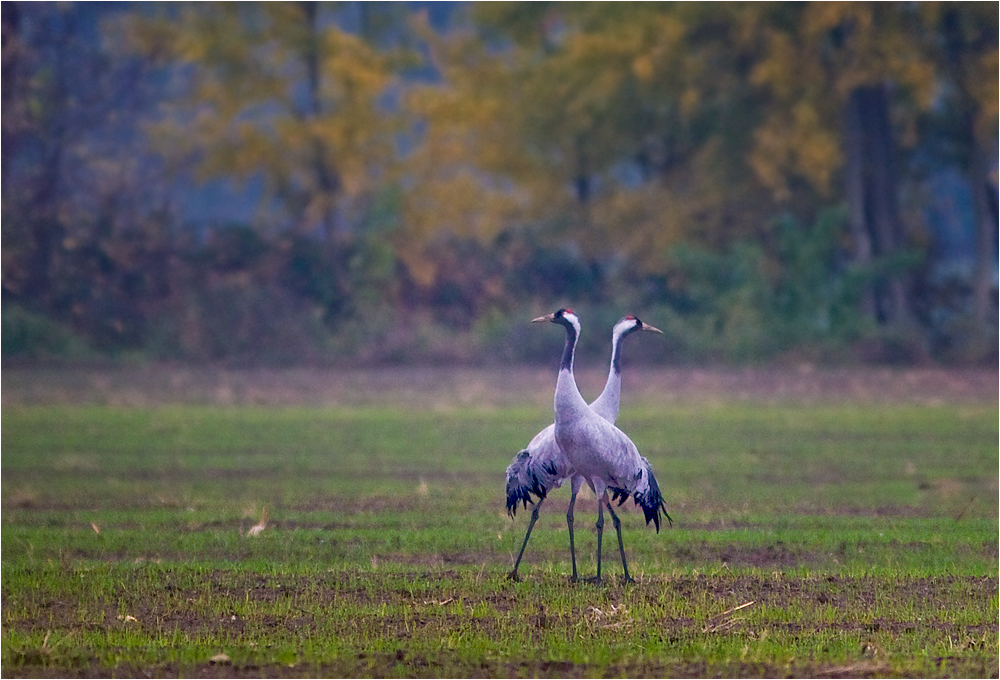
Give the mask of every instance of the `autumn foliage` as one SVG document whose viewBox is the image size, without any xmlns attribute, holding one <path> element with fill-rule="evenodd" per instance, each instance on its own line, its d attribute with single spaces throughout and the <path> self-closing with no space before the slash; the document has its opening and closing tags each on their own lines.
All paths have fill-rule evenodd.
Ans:
<svg viewBox="0 0 1000 680">
<path fill-rule="evenodd" d="M 478 3 L 420 7 L 420 3 L 212 3 L 114 6 L 12 3 L 3 4 L 3 340 L 5 357 L 136 355 L 144 358 L 267 362 L 527 360 L 545 356 L 546 344 L 522 328 L 531 315 L 571 303 L 595 332 L 580 351 L 604 354 L 604 331 L 623 313 L 637 312 L 666 331 L 668 340 L 645 357 L 676 361 L 996 362 L 997 325 L 997 7 L 995 3 Z"/>
</svg>

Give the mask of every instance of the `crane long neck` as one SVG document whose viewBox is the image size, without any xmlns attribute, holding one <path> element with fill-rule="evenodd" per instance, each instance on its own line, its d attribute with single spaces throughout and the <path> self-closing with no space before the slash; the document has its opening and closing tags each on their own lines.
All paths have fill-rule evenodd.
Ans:
<svg viewBox="0 0 1000 680">
<path fill-rule="evenodd" d="M 567 371 L 571 374 L 573 373 L 573 368 L 576 344 L 578 339 L 578 335 L 575 327 L 570 324 L 566 324 L 566 339 L 560 365 L 560 372 Z"/>
<path fill-rule="evenodd" d="M 575 327 L 571 324 L 566 324 L 566 341 L 561 360 L 555 395 L 555 413 L 557 423 L 579 408 L 588 408 L 580 393 L 576 383 L 573 369 L 575 350 L 578 338 L 578 334 Z"/>
<path fill-rule="evenodd" d="M 619 359 L 622 342 L 626 334 L 615 331 L 612 341 L 612 353 L 608 377 L 603 391 L 591 405 L 592 410 L 600 416 L 611 423 L 615 423 L 619 410 L 622 379 Z"/>
<path fill-rule="evenodd" d="M 613 339 L 613 343 L 611 361 L 611 367 L 609 375 L 609 383 L 614 377 L 620 384 L 621 376 L 621 367 L 620 363 L 621 349 L 624 338 L 627 337 L 627 333 L 618 333 Z"/>
</svg>

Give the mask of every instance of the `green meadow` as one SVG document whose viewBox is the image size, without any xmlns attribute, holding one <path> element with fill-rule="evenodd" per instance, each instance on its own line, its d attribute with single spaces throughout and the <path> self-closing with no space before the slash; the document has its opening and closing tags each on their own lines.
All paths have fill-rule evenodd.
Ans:
<svg viewBox="0 0 1000 680">
<path fill-rule="evenodd" d="M 528 546 L 518 584 L 506 578 L 526 529 L 530 507 L 511 520 L 504 509 L 504 468 L 551 416 L 544 407 L 508 405 L 410 406 L 4 405 L 2 425 L 2 672 L 5 677 L 125 676 L 324 677 L 606 676 L 997 677 L 998 670 L 998 411 L 996 403 L 862 403 L 837 399 L 809 404 L 719 399 L 690 404 L 646 398 L 631 404 L 626 394 L 619 423 L 651 461 L 675 524 L 657 534 L 630 503 L 622 507 L 624 542 L 636 584 L 624 585 L 614 540 L 605 541 L 606 585 L 571 584 L 565 512 L 568 488 L 550 494 Z M 583 496 L 575 509 L 581 575 L 594 573 L 596 501 Z"/>
</svg>

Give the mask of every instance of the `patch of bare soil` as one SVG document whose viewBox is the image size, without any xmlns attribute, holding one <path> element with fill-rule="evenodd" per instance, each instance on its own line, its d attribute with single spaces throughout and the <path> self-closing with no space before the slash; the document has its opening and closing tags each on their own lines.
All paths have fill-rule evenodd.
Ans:
<svg viewBox="0 0 1000 680">
<path fill-rule="evenodd" d="M 240 404 L 361 406 L 370 405 L 429 408 L 483 407 L 525 404 L 549 406 L 556 376 L 552 367 L 520 366 L 493 368 L 439 367 L 236 369 L 149 364 L 135 367 L 92 368 L 83 367 L 37 368 L 18 366 L 3 367 L 2 404 L 105 404 L 119 406 L 148 406 L 176 403 L 228 405 Z M 623 371 L 624 389 L 634 400 L 697 402 L 735 400 L 808 403 L 850 401 L 865 403 L 998 403 L 998 371 L 994 368 L 972 369 L 927 368 L 911 369 L 863 367 L 827 369 L 805 364 L 798 367 L 738 368 L 665 368 L 639 364 Z M 606 379 L 606 368 L 577 367 L 577 379 L 585 396 L 597 396 Z"/>
</svg>

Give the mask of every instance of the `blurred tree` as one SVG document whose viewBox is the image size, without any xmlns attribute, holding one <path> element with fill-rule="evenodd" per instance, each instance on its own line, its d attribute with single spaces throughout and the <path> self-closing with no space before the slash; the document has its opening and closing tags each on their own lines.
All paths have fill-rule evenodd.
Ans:
<svg viewBox="0 0 1000 680">
<path fill-rule="evenodd" d="M 444 229 L 486 240 L 505 230 L 532 229 L 556 241 L 569 239 L 592 257 L 623 257 L 633 268 L 653 275 L 670 266 L 665 253 L 682 241 L 723 250 L 736 239 L 760 240 L 773 266 L 782 266 L 772 216 L 789 211 L 805 224 L 824 206 L 846 198 L 851 252 L 859 274 L 869 277 L 860 301 L 862 313 L 882 323 L 913 327 L 914 277 L 922 235 L 900 208 L 899 197 L 911 171 L 905 159 L 922 143 L 917 123 L 945 99 L 969 113 L 956 140 L 965 148 L 993 148 L 995 143 L 960 142 L 977 128 L 995 140 L 995 87 L 978 84 L 996 80 L 996 36 L 984 37 L 996 7 L 943 4 L 949 10 L 898 3 L 817 3 L 704 5 L 697 3 L 497 3 L 474 5 L 470 29 L 443 38 L 426 31 L 443 80 L 414 92 L 411 109 L 428 123 L 423 144 L 411 158 L 417 168 L 406 218 L 418 237 Z M 991 280 L 980 274 L 977 310 Z"/>
<path fill-rule="evenodd" d="M 156 99 L 145 64 L 115 51 L 113 43 L 103 41 L 101 27 L 120 18 L 119 11 L 85 3 L 73 4 L 8 2 L 2 5 L 3 43 L 2 160 L 3 300 L 52 316 L 82 332 L 103 348 L 140 343 L 149 293 L 163 292 L 167 245 L 166 198 L 153 178 L 157 170 L 138 133 L 138 121 Z"/>
<path fill-rule="evenodd" d="M 414 323 L 502 336 L 502 318 L 532 305 L 579 301 L 611 319 L 618 304 L 666 305 L 691 322 L 693 348 L 714 332 L 720 356 L 787 351 L 789 342 L 817 343 L 825 332 L 850 340 L 882 323 L 900 339 L 941 325 L 920 220 L 923 175 L 945 166 L 960 168 L 972 189 L 978 242 L 975 276 L 947 302 L 979 327 L 995 323 L 997 68 L 996 5 L 982 3 L 468 3 L 452 31 L 443 30 L 438 13 L 405 24 L 411 3 L 294 3 L 127 5 L 3 3 L 3 300 L 25 306 L 23 338 L 40 336 L 39 312 L 107 347 L 151 346 L 158 355 L 214 359 L 323 357 L 334 330 L 340 348 L 365 336 L 360 309 L 372 318 L 405 309 Z M 231 197 L 257 204 L 242 217 L 211 219 L 184 205 L 180 187 L 190 176 L 203 185 L 238 185 Z M 408 327 L 384 346 L 398 353 L 416 334 Z M 427 65 L 414 58 L 413 36 L 423 38 Z M 429 345 L 451 335 L 432 330 L 421 336 Z M 844 202 L 846 219 L 825 209 Z"/>
<path fill-rule="evenodd" d="M 719 10 L 690 5 L 635 4 L 485 3 L 473 7 L 473 29 L 442 37 L 426 32 L 443 81 L 416 90 L 410 100 L 412 111 L 426 121 L 426 135 L 411 160 L 417 169 L 407 215 L 418 236 L 435 224 L 474 238 L 490 239 L 502 230 L 529 228 L 553 242 L 569 239 L 591 256 L 627 257 L 648 273 L 662 267 L 667 247 L 687 238 L 718 244 L 737 235 L 759 233 L 772 206 L 754 177 L 746 173 L 742 151 L 754 120 L 752 108 L 737 105 L 748 97 L 745 54 L 731 45 L 735 23 L 716 19 Z"/>
<path fill-rule="evenodd" d="M 155 7 L 149 16 L 135 16 L 131 32 L 133 49 L 170 69 L 180 94 L 149 129 L 150 139 L 176 172 L 192 169 L 201 181 L 235 181 L 257 197 L 256 230 L 274 241 L 269 267 L 255 268 L 256 284 L 277 283 L 277 272 L 298 291 L 322 306 L 327 323 L 349 312 L 359 291 L 355 287 L 372 278 L 358 273 L 351 263 L 370 256 L 386 241 L 382 233 L 362 233 L 387 186 L 392 186 L 399 120 L 389 103 L 396 84 L 395 70 L 406 63 L 403 49 L 379 49 L 375 34 L 384 27 L 375 10 L 363 10 L 355 22 L 372 36 L 346 30 L 340 8 L 328 3 L 298 2 L 290 3 L 200 3 Z M 318 267 L 302 252 L 310 240 L 321 254 Z"/>
<path fill-rule="evenodd" d="M 778 195 L 788 192 L 794 177 L 802 177 L 824 192 L 836 187 L 831 178 L 843 173 L 855 263 L 867 268 L 880 261 L 876 284 L 863 295 L 862 309 L 870 317 L 905 325 L 912 323 L 914 285 L 897 255 L 917 243 L 916 225 L 904 221 L 898 204 L 901 184 L 908 177 L 896 143 L 901 139 L 910 151 L 927 145 L 927 130 L 918 138 L 919 120 L 935 120 L 940 133 L 943 121 L 937 111 L 959 111 L 952 130 L 944 134 L 961 150 L 960 161 L 975 189 L 980 235 L 979 262 L 991 262 L 996 258 L 988 236 L 996 233 L 996 216 L 987 209 L 990 185 L 984 171 L 997 157 L 977 159 L 976 149 L 995 149 L 997 120 L 997 7 L 987 3 L 833 3 L 785 4 L 783 21 L 763 23 L 760 31 L 765 47 L 764 56 L 753 69 L 753 79 L 770 98 L 768 118 L 756 134 L 752 166 Z M 984 275 L 982 266 L 977 277 L 977 307 L 982 318 L 992 273 Z"/>
<path fill-rule="evenodd" d="M 939 66 L 940 90 L 939 117 L 949 120 L 942 123 L 950 132 L 951 156 L 967 175 L 973 198 L 977 258 L 973 278 L 972 314 L 977 324 L 984 325 L 996 311 L 996 301 L 989 298 L 996 274 L 998 203 L 996 177 L 989 174 L 997 168 L 997 133 L 1000 98 L 997 75 L 1000 68 L 997 31 L 998 7 L 991 3 L 935 3 L 921 6 L 923 17 L 933 38 L 926 47 Z"/>
<path fill-rule="evenodd" d="M 288 3 L 197 3 L 159 8 L 152 17 L 137 18 L 131 32 L 136 50 L 172 66 L 182 93 L 149 131 L 160 152 L 178 166 L 193 165 L 202 179 L 232 179 L 245 183 L 256 179 L 262 183 L 259 221 L 275 231 L 317 232 L 330 242 L 351 229 L 365 210 L 377 182 L 386 180 L 395 152 L 393 136 L 400 123 L 383 101 L 394 82 L 394 55 L 380 50 L 363 36 L 350 33 L 338 25 L 334 9 L 328 3 L 296 2 Z"/>
<path fill-rule="evenodd" d="M 766 88 L 775 103 L 774 113 L 759 135 L 755 153 L 757 170 L 773 175 L 774 190 L 783 191 L 789 174 L 809 175 L 812 182 L 828 190 L 843 162 L 844 190 L 848 202 L 855 263 L 870 268 L 877 258 L 889 259 L 912 242 L 898 214 L 899 161 L 890 113 L 889 83 L 904 90 L 898 112 L 913 121 L 920 107 L 928 107 L 934 86 L 934 67 L 920 50 L 919 41 L 912 38 L 921 28 L 918 14 L 898 4 L 815 3 L 801 6 L 783 30 L 768 30 L 767 55 L 755 71 L 755 81 Z M 906 324 L 911 320 L 906 277 L 894 271 L 880 285 L 868 289 L 863 298 L 863 311 L 871 317 Z M 808 133 L 823 136 L 827 153 L 810 157 L 779 149 Z M 785 166 L 767 167 L 777 159 Z M 795 112 L 792 118 L 784 118 L 782 112 Z M 843 142 L 837 142 L 841 129 Z"/>
</svg>

